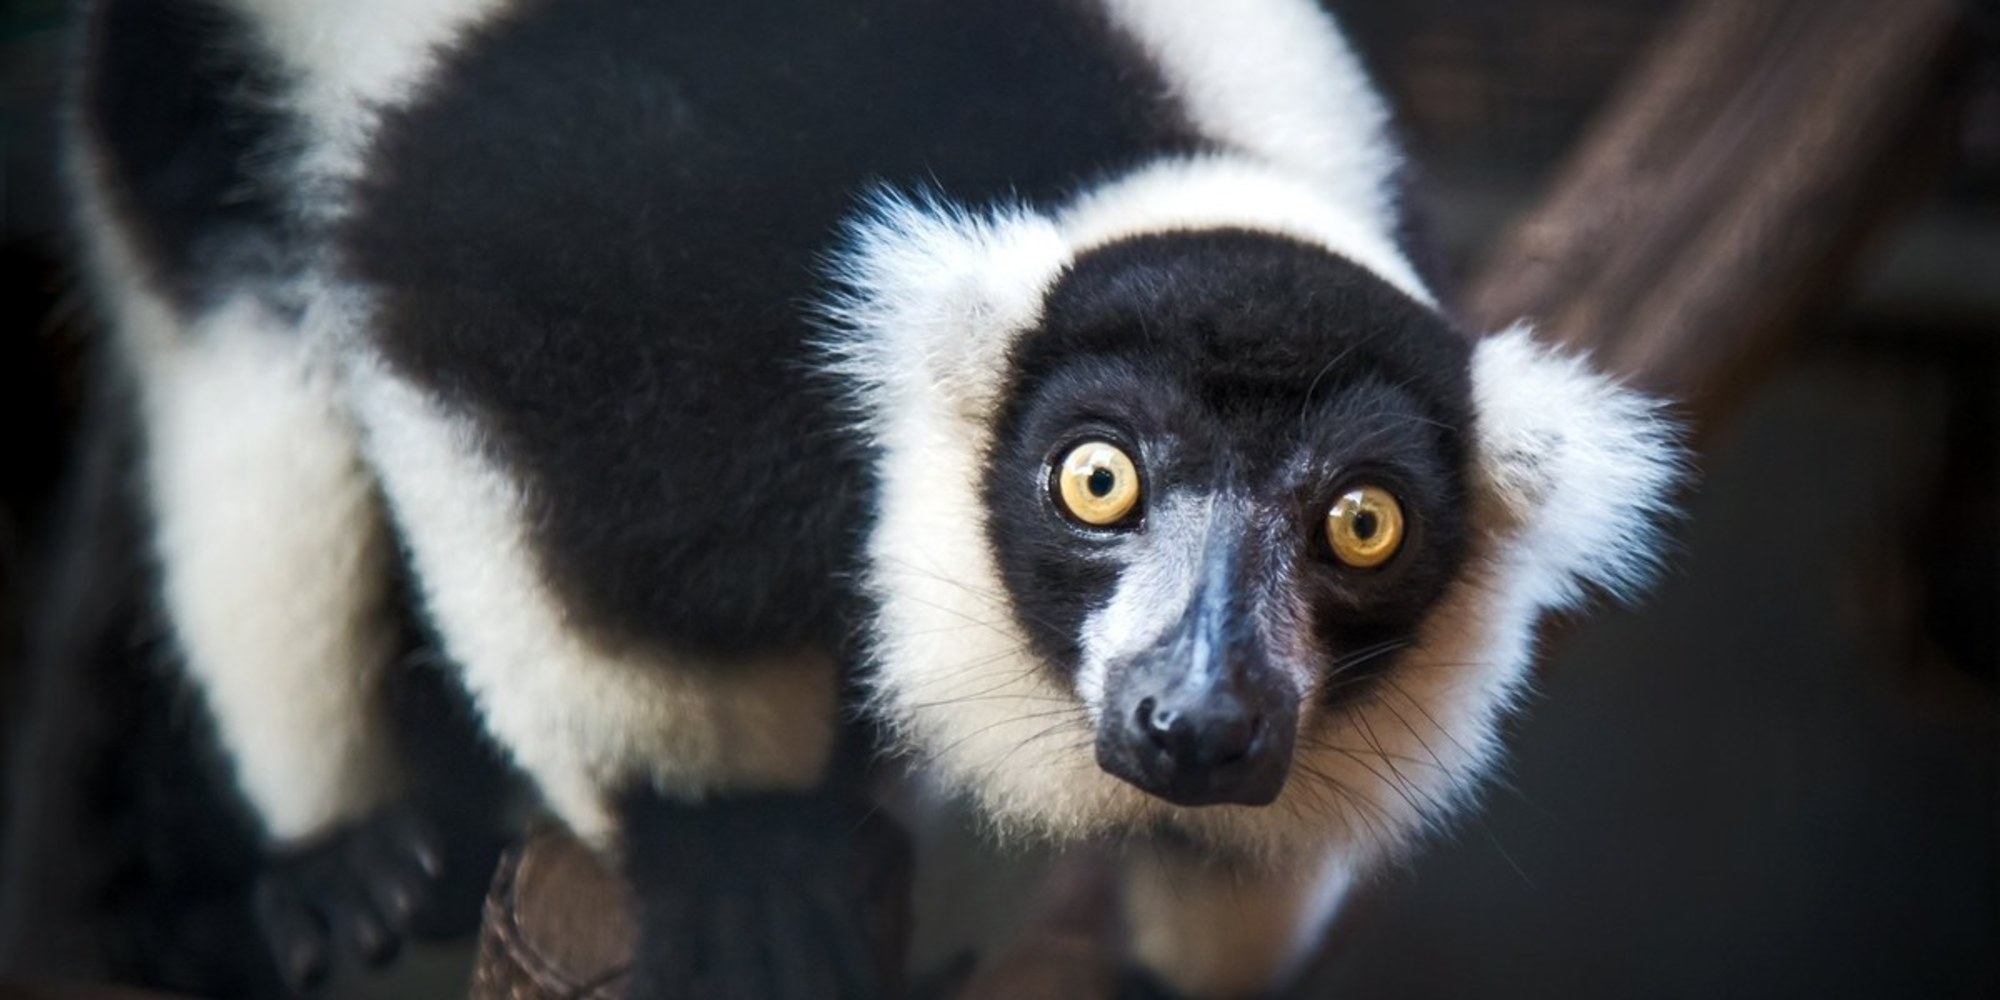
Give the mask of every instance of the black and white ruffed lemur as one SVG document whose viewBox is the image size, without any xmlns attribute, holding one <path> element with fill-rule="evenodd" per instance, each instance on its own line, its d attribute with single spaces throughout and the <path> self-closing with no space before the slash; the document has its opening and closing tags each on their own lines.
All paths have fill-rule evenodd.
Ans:
<svg viewBox="0 0 2000 1000">
<path fill-rule="evenodd" d="M 1133 981 L 1192 996 L 1248 994 L 1281 983 L 1357 879 L 1462 805 L 1496 757 L 1496 727 L 1522 689 L 1538 616 L 1600 591 L 1627 595 L 1651 572 L 1678 453 L 1659 406 L 1513 330 L 1478 339 L 1459 331 L 1412 260 L 1385 105 L 1327 11 L 1305 0 L 744 0 L 93 0 L 85 14 L 68 149 L 85 264 L 134 402 L 146 522 L 170 633 L 278 872 L 395 814 L 401 781 L 380 704 L 399 578 L 491 736 L 560 819 L 622 866 L 642 898 L 634 996 L 668 995 L 691 978 L 730 997 L 873 993 L 827 871 L 852 864 L 855 811 L 820 785 L 839 722 L 846 661 L 891 741 L 1010 837 L 1128 844 L 1124 891 Z M 265 912 L 287 973 L 305 979 L 334 937 L 394 938 L 401 892 L 423 889 L 424 852 L 389 833 Z"/>
</svg>

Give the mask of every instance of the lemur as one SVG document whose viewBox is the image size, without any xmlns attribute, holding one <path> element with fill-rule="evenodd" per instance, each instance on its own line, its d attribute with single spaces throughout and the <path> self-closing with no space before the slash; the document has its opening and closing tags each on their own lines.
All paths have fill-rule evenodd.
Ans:
<svg viewBox="0 0 2000 1000">
<path fill-rule="evenodd" d="M 848 662 L 895 748 L 970 801 L 1001 837 L 1122 844 L 1132 981 L 1186 996 L 1238 996 L 1282 984 L 1353 883 L 1461 807 L 1497 757 L 1497 726 L 1522 691 L 1539 615 L 1646 583 L 1677 473 L 1675 430 L 1660 405 L 1514 329 L 1477 339 L 1461 330 L 1413 261 L 1388 109 L 1329 12 L 1305 0 L 758 0 L 704 4 L 650 0 L 93 0 L 74 95 L 68 156 L 87 271 L 134 393 L 151 542 L 171 632 L 276 866 L 393 811 L 399 786 L 379 703 L 397 565 L 485 725 L 553 814 L 622 867 L 642 900 L 633 996 L 670 996 L 691 977 L 735 997 L 877 993 L 836 878 L 863 851 L 854 804 L 823 787 Z M 266 912 L 289 976 L 309 980 L 335 934 L 384 941 L 431 871 L 413 842 L 389 836 L 344 876 Z"/>
</svg>

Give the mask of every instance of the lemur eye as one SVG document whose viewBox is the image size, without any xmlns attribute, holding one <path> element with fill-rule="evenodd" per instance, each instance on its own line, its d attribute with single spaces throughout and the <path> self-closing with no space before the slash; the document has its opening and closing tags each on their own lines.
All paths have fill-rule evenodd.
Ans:
<svg viewBox="0 0 2000 1000">
<path fill-rule="evenodd" d="M 1404 524 L 1400 505 L 1390 493 L 1375 486 L 1361 486 L 1346 492 L 1334 502 L 1327 515 L 1326 526 L 1327 539 L 1336 558 L 1350 567 L 1365 569 L 1381 565 L 1396 553 L 1402 540 Z"/>
<path fill-rule="evenodd" d="M 1135 508 L 1140 497 L 1140 482 L 1135 464 L 1124 451 L 1105 441 L 1087 441 L 1070 450 L 1056 469 L 1054 491 L 1057 502 L 1067 513 L 1086 524 L 1094 526 L 1109 526 L 1121 520 Z"/>
</svg>

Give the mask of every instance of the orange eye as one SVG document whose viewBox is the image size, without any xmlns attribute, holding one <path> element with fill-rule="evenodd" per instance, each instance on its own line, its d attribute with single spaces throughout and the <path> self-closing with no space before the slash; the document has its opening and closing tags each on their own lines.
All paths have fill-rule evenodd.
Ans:
<svg viewBox="0 0 2000 1000">
<path fill-rule="evenodd" d="M 1326 536 L 1334 554 L 1343 564 L 1360 569 L 1373 568 L 1384 563 L 1398 551 L 1403 537 L 1404 521 L 1400 505 L 1390 493 L 1375 486 L 1362 486 L 1346 492 L 1334 502 L 1326 518 Z"/>
<path fill-rule="evenodd" d="M 1128 455 L 1116 446 L 1104 441 L 1087 441 L 1068 452 L 1055 472 L 1055 499 L 1064 510 L 1081 522 L 1094 526 L 1109 526 L 1126 517 L 1137 505 L 1141 491 L 1136 466 Z"/>
</svg>

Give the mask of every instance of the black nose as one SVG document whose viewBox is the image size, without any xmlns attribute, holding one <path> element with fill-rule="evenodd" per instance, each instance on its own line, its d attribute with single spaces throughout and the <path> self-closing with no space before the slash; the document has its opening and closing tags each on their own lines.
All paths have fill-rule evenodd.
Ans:
<svg viewBox="0 0 2000 1000">
<path fill-rule="evenodd" d="M 1293 746 L 1289 725 L 1275 723 L 1264 711 L 1227 692 L 1210 687 L 1158 692 L 1141 697 L 1120 715 L 1122 721 L 1099 728 L 1098 761 L 1107 771 L 1153 794 L 1182 806 L 1228 803 L 1260 805 L 1274 800 L 1283 786 Z"/>
<path fill-rule="evenodd" d="M 1202 712 L 1200 705 L 1191 710 L 1160 704 L 1156 698 L 1148 697 L 1140 701 L 1135 714 L 1135 724 L 1157 749 L 1164 752 L 1178 769 L 1197 770 L 1227 766 L 1243 759 L 1251 749 L 1261 724 L 1261 717 L 1251 712 L 1239 710 Z"/>
</svg>

